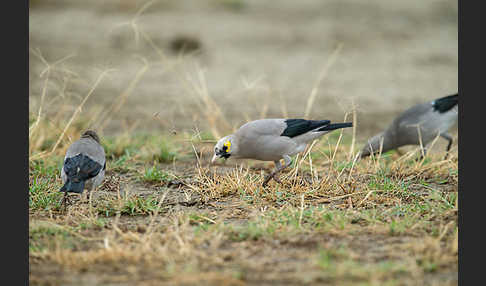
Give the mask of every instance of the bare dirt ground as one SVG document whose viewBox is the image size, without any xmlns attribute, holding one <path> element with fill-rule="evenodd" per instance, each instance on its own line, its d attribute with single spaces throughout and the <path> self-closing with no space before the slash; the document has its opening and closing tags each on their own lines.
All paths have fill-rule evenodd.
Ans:
<svg viewBox="0 0 486 286">
<path fill-rule="evenodd" d="M 256 1 L 220 0 L 194 1 L 107 1 L 31 0 L 29 15 L 29 104 L 32 121 L 41 106 L 49 133 L 38 131 L 34 151 L 49 150 L 86 95 L 90 95 L 78 116 L 100 131 L 103 138 L 118 139 L 128 132 L 133 141 L 110 144 L 107 178 L 90 205 L 75 196 L 66 213 L 58 207 L 60 179 L 57 172 L 62 156 L 30 161 L 29 258 L 29 278 L 31 285 L 338 285 L 457 285 L 457 143 L 449 160 L 433 157 L 422 165 L 394 154 L 382 163 L 367 161 L 351 165 L 345 154 L 350 150 L 349 141 L 341 146 L 335 161 L 322 154 L 334 148 L 323 139 L 314 149 L 314 161 L 301 163 L 297 178 L 289 170 L 281 187 L 273 182 L 268 189 L 259 188 L 262 175 L 274 166 L 266 163 L 222 164 L 206 169 L 213 143 L 194 144 L 173 139 L 184 159 L 155 164 L 147 150 L 156 150 L 157 142 L 147 142 L 144 150 L 135 142 L 138 134 L 195 133 L 221 135 L 250 119 L 265 117 L 305 117 L 336 121 L 351 120 L 354 105 L 357 112 L 356 145 L 386 126 L 395 115 L 410 105 L 457 92 L 458 85 L 457 2 L 448 0 L 421 1 L 351 0 Z M 186 54 L 174 48 L 175 39 L 183 36 L 193 39 L 200 49 Z M 151 166 L 161 172 L 155 180 L 146 180 Z M 114 69 L 101 79 L 91 95 L 90 90 L 105 69 Z M 192 147 L 200 151 L 203 168 L 199 168 Z M 439 140 L 437 149 L 443 150 L 445 143 Z M 218 106 L 206 101 L 206 93 Z"/>
<path fill-rule="evenodd" d="M 115 115 L 106 130 L 109 135 L 118 132 L 125 126 L 140 120 L 138 128 L 146 130 L 187 130 L 197 128 L 204 130 L 209 126 L 202 116 L 197 96 L 187 90 L 182 77 L 197 79 L 195 64 L 203 69 L 209 95 L 218 103 L 228 125 L 236 128 L 248 118 L 271 117 L 301 117 L 305 114 L 306 103 L 323 69 L 330 65 L 320 83 L 309 117 L 341 120 L 352 108 L 352 101 L 357 105 L 359 130 L 357 137 L 363 139 L 385 126 L 396 113 L 413 104 L 456 92 L 458 83 L 457 2 L 448 0 L 390 2 L 385 0 L 361 1 L 317 1 L 313 0 L 268 2 L 260 1 L 156 1 L 136 17 L 136 13 L 148 2 L 140 1 L 32 1 L 29 16 L 29 45 L 31 49 L 39 49 L 46 60 L 51 63 L 68 56 L 73 56 L 60 64 L 73 73 L 54 73 L 48 89 L 51 97 L 61 93 L 77 102 L 86 94 L 101 71 L 107 68 L 117 69 L 100 83 L 92 97 L 87 101 L 85 110 L 101 109 L 126 90 L 144 65 L 142 56 L 150 65 L 130 92 L 127 101 Z M 31 111 L 35 112 L 39 102 L 43 81 L 38 75 L 46 66 L 34 54 L 30 53 L 29 80 Z M 171 41 L 182 34 L 195 38 L 200 44 L 202 51 L 184 61 L 177 61 L 177 55 L 170 50 Z M 158 113 L 162 120 L 153 120 L 153 113 Z"/>
</svg>

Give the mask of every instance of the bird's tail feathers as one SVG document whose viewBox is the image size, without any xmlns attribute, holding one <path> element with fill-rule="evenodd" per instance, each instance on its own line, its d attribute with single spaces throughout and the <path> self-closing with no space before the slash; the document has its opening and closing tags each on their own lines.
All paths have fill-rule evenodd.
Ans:
<svg viewBox="0 0 486 286">
<path fill-rule="evenodd" d="M 82 193 L 84 189 L 85 183 L 85 181 L 83 180 L 78 181 L 80 182 L 73 182 L 72 180 L 68 179 L 65 184 L 61 187 L 60 192 L 67 192 Z"/>
<path fill-rule="evenodd" d="M 458 104 L 458 93 L 455 94 L 440 98 L 434 101 L 434 110 L 436 110 L 440 112 L 441 113 L 449 111 L 451 109 Z"/>
<path fill-rule="evenodd" d="M 335 123 L 324 126 L 316 130 L 317 131 L 330 131 L 338 129 L 352 127 L 352 122 L 346 122 L 344 123 Z"/>
</svg>

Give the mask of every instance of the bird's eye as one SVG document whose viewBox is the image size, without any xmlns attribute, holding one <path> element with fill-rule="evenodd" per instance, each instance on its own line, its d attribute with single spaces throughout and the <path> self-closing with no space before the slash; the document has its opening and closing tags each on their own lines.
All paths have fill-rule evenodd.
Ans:
<svg viewBox="0 0 486 286">
<path fill-rule="evenodd" d="M 228 148 L 227 146 L 223 146 L 222 149 L 225 153 L 226 152 Z"/>
</svg>

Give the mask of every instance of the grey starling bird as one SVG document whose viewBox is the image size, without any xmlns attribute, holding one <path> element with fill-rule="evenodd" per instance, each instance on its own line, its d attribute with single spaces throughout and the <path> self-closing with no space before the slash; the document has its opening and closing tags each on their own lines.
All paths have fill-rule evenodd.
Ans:
<svg viewBox="0 0 486 286">
<path fill-rule="evenodd" d="M 458 120 L 458 112 L 456 107 L 458 104 L 458 94 L 456 94 L 439 98 L 425 103 L 416 105 L 408 109 L 394 119 L 390 126 L 384 131 L 370 138 L 365 146 L 361 149 L 361 157 L 365 157 L 380 151 L 380 147 L 382 153 L 407 145 L 420 145 L 422 142 L 423 150 L 423 156 L 425 156 L 427 149 L 429 143 L 438 136 L 440 136 L 448 141 L 446 152 L 450 150 L 453 141 L 452 137 L 448 132 L 449 128 Z"/>
<path fill-rule="evenodd" d="M 214 155 L 211 161 L 213 163 L 218 157 L 227 159 L 228 157 L 252 159 L 266 161 L 274 161 L 276 167 L 275 171 L 266 177 L 263 183 L 264 187 L 272 177 L 279 183 L 281 182 L 276 175 L 292 163 L 291 156 L 304 151 L 308 143 L 334 130 L 348 127 L 352 127 L 352 122 L 331 124 L 329 120 L 282 119 L 262 119 L 249 122 L 240 127 L 235 133 L 224 137 L 218 141 L 214 148 Z M 284 159 L 285 163 L 282 167 L 280 163 L 280 159 Z"/>
<path fill-rule="evenodd" d="M 61 192 L 65 192 L 63 203 L 65 203 L 68 193 L 72 192 L 81 194 L 85 188 L 91 192 L 98 186 L 101 184 L 104 178 L 106 166 L 105 152 L 101 144 L 98 136 L 93 130 L 88 130 L 82 134 L 81 138 L 73 143 L 68 149 L 65 156 L 64 163 L 61 173 L 61 177 L 64 184 L 60 190 Z"/>
</svg>

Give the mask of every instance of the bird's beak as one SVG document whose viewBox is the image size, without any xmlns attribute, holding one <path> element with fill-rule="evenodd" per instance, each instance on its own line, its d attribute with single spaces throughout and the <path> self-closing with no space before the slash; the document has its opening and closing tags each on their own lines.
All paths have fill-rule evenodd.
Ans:
<svg viewBox="0 0 486 286">
<path fill-rule="evenodd" d="M 218 157 L 216 154 L 214 154 L 211 160 L 211 164 L 215 163 L 214 162 L 214 160 L 215 162 Z"/>
</svg>

